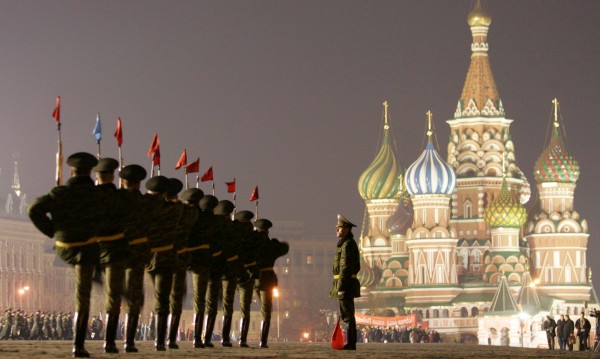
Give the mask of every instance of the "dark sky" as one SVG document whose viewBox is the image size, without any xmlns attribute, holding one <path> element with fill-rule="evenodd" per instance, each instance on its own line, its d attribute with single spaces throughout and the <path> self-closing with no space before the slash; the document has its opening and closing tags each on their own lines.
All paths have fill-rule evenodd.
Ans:
<svg viewBox="0 0 600 359">
<path fill-rule="evenodd" d="M 53 184 L 57 131 L 51 115 L 57 94 L 62 97 L 64 155 L 83 150 L 95 153 L 96 147 L 91 132 L 98 111 L 104 128 L 103 156 L 118 156 L 114 133 L 117 115 L 123 119 L 125 162 L 150 166 L 146 153 L 155 131 L 160 135 L 164 175 L 184 177 L 173 168 L 184 147 L 190 160 L 200 157 L 201 172 L 214 165 L 218 197 L 227 198 L 224 182 L 237 178 L 239 209 L 254 209 L 248 200 L 254 185 L 260 186 L 260 215 L 273 219 L 303 221 L 307 233 L 333 233 L 337 212 L 360 224 L 365 206 L 357 191 L 357 179 L 375 157 L 381 133 L 383 100 L 390 101 L 390 120 L 401 164 L 406 168 L 421 154 L 427 109 L 433 112 L 441 156 L 445 157 L 449 128 L 445 121 L 453 117 L 469 64 L 471 36 L 466 17 L 474 1 L 0 1 L 0 168 L 0 183 L 10 183 L 12 175 L 11 153 L 20 152 L 21 185 L 31 199 L 48 191 Z M 484 3 L 493 20 L 489 33 L 490 61 L 511 128 L 518 163 L 533 185 L 533 164 L 545 146 L 554 97 L 558 97 L 566 128 L 568 149 L 580 161 L 582 172 L 576 191 L 575 207 L 590 224 L 590 254 L 598 251 L 600 193 L 597 189 L 600 103 L 599 45 L 600 41 L 600 1 L 504 0 Z"/>
</svg>

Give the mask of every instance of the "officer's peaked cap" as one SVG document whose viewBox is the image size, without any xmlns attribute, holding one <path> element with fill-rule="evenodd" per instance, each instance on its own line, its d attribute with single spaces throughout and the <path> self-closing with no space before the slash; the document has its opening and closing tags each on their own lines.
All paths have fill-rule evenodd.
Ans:
<svg viewBox="0 0 600 359">
<path fill-rule="evenodd" d="M 221 200 L 217 205 L 214 210 L 214 214 L 217 215 L 230 215 L 233 211 L 235 207 L 233 203 L 231 201 L 227 200 Z"/>
<path fill-rule="evenodd" d="M 234 215 L 234 219 L 239 221 L 242 222 L 247 222 L 254 218 L 254 213 L 250 211 L 246 210 L 243 210 L 238 212 Z"/>
<path fill-rule="evenodd" d="M 97 165 L 98 161 L 96 157 L 86 152 L 78 152 L 71 155 L 67 158 L 66 162 L 69 166 L 73 168 L 84 169 L 91 169 Z"/>
<path fill-rule="evenodd" d="M 191 188 L 186 190 L 182 193 L 180 197 L 182 201 L 189 202 L 189 203 L 198 204 L 201 199 L 204 195 L 203 191 L 197 188 Z"/>
<path fill-rule="evenodd" d="M 116 159 L 110 158 L 103 158 L 99 160 L 97 164 L 93 169 L 96 172 L 113 172 L 119 167 L 119 163 Z"/>
<path fill-rule="evenodd" d="M 254 223 L 254 227 L 258 229 L 265 230 L 269 230 L 273 225 L 271 221 L 267 219 L 257 219 Z"/>
<path fill-rule="evenodd" d="M 169 185 L 167 191 L 167 195 L 171 197 L 176 196 L 183 188 L 183 183 L 179 180 L 175 178 L 169 178 L 168 181 L 169 181 Z"/>
<path fill-rule="evenodd" d="M 343 216 L 340 214 L 338 214 L 337 219 L 337 226 L 340 227 L 356 227 L 356 225 L 355 225 Z"/>
<path fill-rule="evenodd" d="M 119 173 L 119 177 L 132 183 L 138 183 L 142 181 L 142 180 L 146 178 L 147 174 L 146 170 L 142 166 L 135 164 L 124 166 Z"/>
<path fill-rule="evenodd" d="M 211 195 L 204 195 L 200 200 L 199 205 L 200 207 L 203 211 L 212 210 L 216 207 L 218 203 L 218 199 L 215 196 Z"/>
<path fill-rule="evenodd" d="M 163 176 L 155 176 L 151 178 L 145 183 L 145 185 L 146 189 L 153 192 L 160 193 L 165 193 L 168 189 L 169 185 L 169 181 L 167 177 Z"/>
</svg>

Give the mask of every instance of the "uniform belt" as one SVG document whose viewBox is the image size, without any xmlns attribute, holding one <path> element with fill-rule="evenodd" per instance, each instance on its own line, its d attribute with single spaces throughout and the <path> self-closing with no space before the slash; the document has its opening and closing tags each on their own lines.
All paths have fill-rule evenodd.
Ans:
<svg viewBox="0 0 600 359">
<path fill-rule="evenodd" d="M 222 251 L 219 251 L 214 253 L 211 255 L 214 257 L 220 256 L 222 253 Z"/>
<path fill-rule="evenodd" d="M 148 238 L 146 237 L 142 237 L 133 240 L 129 242 L 129 245 L 135 245 L 143 243 L 147 243 L 148 242 Z"/>
<path fill-rule="evenodd" d="M 253 266 L 257 264 L 254 260 L 253 262 L 245 264 L 244 263 L 244 268 L 247 268 Z"/>
<path fill-rule="evenodd" d="M 182 254 L 188 251 L 188 249 L 189 248 L 185 247 L 183 248 L 182 248 L 178 250 L 177 249 L 177 254 Z"/>
<path fill-rule="evenodd" d="M 96 236 L 91 238 L 94 239 L 98 242 L 104 242 L 113 241 L 124 238 L 124 233 L 118 233 L 118 234 L 107 236 Z"/>
<path fill-rule="evenodd" d="M 205 244 L 201 245 L 193 247 L 188 247 L 187 246 L 186 251 L 193 251 L 201 249 L 209 249 L 210 247 L 210 245 L 208 244 Z"/>
<path fill-rule="evenodd" d="M 229 262 L 234 261 L 240 258 L 239 257 L 238 255 L 237 255 L 235 255 L 226 259 Z"/>
<path fill-rule="evenodd" d="M 162 252 L 170 250 L 174 248 L 174 245 L 170 244 L 172 245 L 167 245 L 160 247 L 151 248 L 151 252 L 156 253 Z"/>
<path fill-rule="evenodd" d="M 97 243 L 96 237 L 92 237 L 86 241 L 82 242 L 67 242 L 55 241 L 55 245 L 58 247 L 65 248 L 72 248 L 89 245 L 96 243 Z"/>
<path fill-rule="evenodd" d="M 262 272 L 265 271 L 273 271 L 273 267 L 270 267 L 266 268 L 262 268 L 258 270 Z"/>
<path fill-rule="evenodd" d="M 339 279 L 340 275 L 335 275 L 334 274 L 333 279 Z M 355 274 L 350 276 L 352 277 L 350 278 L 357 278 L 357 275 Z"/>
</svg>

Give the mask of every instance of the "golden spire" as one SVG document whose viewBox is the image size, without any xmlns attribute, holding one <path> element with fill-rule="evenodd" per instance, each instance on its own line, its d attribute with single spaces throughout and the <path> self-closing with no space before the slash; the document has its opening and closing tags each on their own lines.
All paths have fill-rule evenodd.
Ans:
<svg viewBox="0 0 600 359">
<path fill-rule="evenodd" d="M 384 110 L 384 130 L 388 130 L 389 129 L 388 120 L 388 109 L 389 105 L 387 101 L 387 100 L 383 102 Z"/>
<path fill-rule="evenodd" d="M 551 101 L 554 105 L 554 119 L 553 124 L 555 129 L 557 129 L 559 127 L 558 118 L 558 107 L 559 103 L 557 100 L 557 98 L 555 98 Z"/>
<path fill-rule="evenodd" d="M 477 0 L 476 4 L 472 11 L 468 14 L 468 24 L 471 26 L 488 26 L 491 24 L 492 20 L 491 16 L 484 10 L 481 4 L 481 0 Z"/>
<path fill-rule="evenodd" d="M 426 113 L 428 118 L 427 127 L 427 131 L 428 141 L 431 142 L 431 138 L 433 134 L 432 121 L 432 114 L 430 110 Z"/>
</svg>

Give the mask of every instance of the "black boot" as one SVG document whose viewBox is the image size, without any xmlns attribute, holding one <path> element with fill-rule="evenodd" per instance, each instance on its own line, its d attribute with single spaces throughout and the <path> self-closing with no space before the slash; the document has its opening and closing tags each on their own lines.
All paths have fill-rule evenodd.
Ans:
<svg viewBox="0 0 600 359">
<path fill-rule="evenodd" d="M 105 336 L 104 349 L 105 353 L 119 353 L 118 349 L 115 343 L 116 334 L 118 323 L 118 315 L 111 314 L 107 314 L 106 323 L 106 331 Z"/>
<path fill-rule="evenodd" d="M 342 349 L 347 350 L 356 350 L 357 333 L 356 324 L 354 323 L 355 324 L 350 324 L 348 325 L 347 334 L 347 344 L 343 346 L 345 347 Z"/>
<path fill-rule="evenodd" d="M 128 314 L 126 318 L 126 323 L 125 336 L 126 334 L 124 349 L 126 353 L 138 352 L 138 350 L 135 346 L 135 338 L 137 331 L 137 327 L 139 318 L 139 314 Z"/>
<path fill-rule="evenodd" d="M 166 351 L 165 341 L 167 326 L 168 314 L 156 314 L 156 330 L 155 347 L 156 351 Z"/>
<path fill-rule="evenodd" d="M 268 343 L 268 337 L 270 326 L 270 320 L 263 320 L 261 323 L 261 332 L 259 348 L 268 348 L 267 341 Z"/>
<path fill-rule="evenodd" d="M 206 328 L 204 338 L 204 346 L 211 348 L 215 346 L 212 342 L 212 336 L 214 328 L 216 317 L 216 316 L 207 315 L 206 324 Z"/>
<path fill-rule="evenodd" d="M 74 325 L 74 335 L 75 333 L 73 352 L 73 357 L 80 358 L 85 358 L 90 357 L 90 354 L 85 350 L 84 345 L 85 339 L 87 335 L 87 329 L 89 314 L 87 313 L 78 313 L 76 312 L 73 319 Z"/>
<path fill-rule="evenodd" d="M 181 316 L 180 314 L 178 315 L 171 315 L 171 317 L 169 329 L 169 333 L 168 348 L 171 349 L 179 349 L 179 347 L 177 343 L 176 344 L 179 328 L 179 324 Z"/>
<path fill-rule="evenodd" d="M 222 346 L 225 347 L 232 347 L 232 344 L 230 340 L 231 327 L 232 323 L 232 316 L 224 316 L 223 319 L 222 340 Z"/>
<path fill-rule="evenodd" d="M 199 313 L 196 313 L 194 317 L 194 332 L 193 347 L 196 348 L 204 348 L 204 345 L 201 338 L 202 337 L 203 323 L 204 318 L 203 314 Z"/>
<path fill-rule="evenodd" d="M 240 322 L 240 335 L 239 346 L 246 348 L 250 346 L 247 343 L 247 337 L 249 329 L 250 322 L 250 318 L 242 318 Z"/>
</svg>

